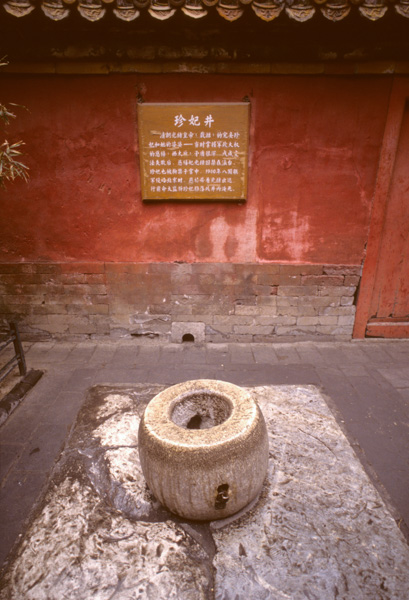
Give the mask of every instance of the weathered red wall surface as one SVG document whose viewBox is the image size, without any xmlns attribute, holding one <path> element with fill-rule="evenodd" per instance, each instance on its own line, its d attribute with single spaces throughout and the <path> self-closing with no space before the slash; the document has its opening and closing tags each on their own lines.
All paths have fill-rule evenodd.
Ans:
<svg viewBox="0 0 409 600">
<path fill-rule="evenodd" d="M 183 75 L 132 75 L 107 76 L 3 77 L 1 84 L 1 101 L 25 104 L 29 111 L 18 110 L 18 118 L 10 131 L 10 138 L 24 138 L 26 159 L 32 175 L 28 184 L 16 182 L 1 193 L 0 261 L 186 261 L 277 262 L 356 265 L 362 262 L 368 231 L 370 210 L 391 82 L 386 78 L 227 76 Z M 244 205 L 221 203 L 162 204 L 146 205 L 141 202 L 137 152 L 136 97 L 138 92 L 149 102 L 193 102 L 241 101 L 244 96 L 249 96 L 252 108 L 248 202 Z"/>
</svg>

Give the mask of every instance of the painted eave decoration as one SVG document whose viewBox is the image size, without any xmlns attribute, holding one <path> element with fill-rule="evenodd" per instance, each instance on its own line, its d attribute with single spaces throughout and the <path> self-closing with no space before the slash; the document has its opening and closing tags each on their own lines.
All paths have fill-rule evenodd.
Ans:
<svg viewBox="0 0 409 600">
<path fill-rule="evenodd" d="M 23 17 L 36 10 L 41 10 L 48 18 L 57 21 L 67 18 L 72 11 L 78 11 L 83 18 L 91 22 L 100 20 L 110 11 L 119 19 L 128 22 L 138 18 L 142 12 L 147 12 L 155 19 L 164 20 L 168 19 L 180 11 L 192 18 L 199 19 L 206 16 L 209 11 L 216 10 L 220 16 L 229 21 L 234 21 L 240 18 L 246 11 L 253 10 L 259 18 L 265 21 L 271 21 L 283 13 L 293 20 L 303 22 L 320 13 L 330 21 L 341 21 L 352 11 L 358 11 L 363 16 L 373 21 L 380 19 L 389 10 L 395 11 L 401 16 L 409 18 L 409 0 L 399 0 L 395 2 L 388 0 L 39 0 L 1 0 L 4 10 L 16 17 Z"/>
</svg>

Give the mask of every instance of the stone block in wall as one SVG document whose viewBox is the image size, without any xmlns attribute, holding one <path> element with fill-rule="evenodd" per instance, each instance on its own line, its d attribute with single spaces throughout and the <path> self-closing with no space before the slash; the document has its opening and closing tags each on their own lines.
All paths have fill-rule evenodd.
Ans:
<svg viewBox="0 0 409 600">
<path fill-rule="evenodd" d="M 216 326 L 230 326 L 230 328 L 233 324 L 248 325 L 253 323 L 254 319 L 252 315 L 214 315 L 212 323 Z"/>
<path fill-rule="evenodd" d="M 287 309 L 287 314 L 294 314 L 298 316 L 313 317 L 319 314 L 319 309 L 312 304 L 297 304 L 297 307 L 290 307 Z M 284 309 L 280 309 L 279 315 L 283 313 Z"/>
<path fill-rule="evenodd" d="M 176 302 L 172 303 L 172 305 L 170 313 L 171 315 L 186 314 L 193 314 L 193 308 L 191 305 L 187 304 L 180 304 L 180 303 L 176 301 Z M 201 310 L 200 309 L 195 312 L 201 313 L 203 310 L 202 306 L 201 308 L 200 306 Z M 197 306 L 196 309 L 198 308 Z"/>
<path fill-rule="evenodd" d="M 274 334 L 275 328 L 274 326 L 252 325 L 248 326 L 242 325 L 233 325 L 233 332 L 241 335 L 243 334 L 252 336 L 257 335 L 262 335 L 269 336 Z"/>
<path fill-rule="evenodd" d="M 306 335 L 310 336 L 311 335 L 315 335 L 317 332 L 317 326 L 301 326 L 298 325 L 294 326 L 277 326 L 275 332 L 277 336 L 302 337 Z"/>
<path fill-rule="evenodd" d="M 319 318 L 315 316 L 301 316 L 297 318 L 296 322 L 297 326 L 301 325 L 302 326 L 313 326 L 318 324 L 319 322 Z"/>
<path fill-rule="evenodd" d="M 95 303 L 89 304 L 77 303 L 75 304 L 68 304 L 63 307 L 65 310 L 60 313 L 85 315 L 109 315 L 109 305 L 105 303 L 93 304 Z M 61 306 L 60 304 L 56 306 Z"/>
<path fill-rule="evenodd" d="M 349 305 L 347 306 L 336 306 L 334 307 L 330 306 L 326 307 L 322 307 L 318 310 L 320 315 L 333 316 L 350 316 L 355 315 L 355 305 Z"/>
<path fill-rule="evenodd" d="M 155 315 L 137 314 L 129 317 L 130 330 L 131 336 L 144 336 L 152 338 L 167 336 L 170 334 L 172 324 L 170 315 Z"/>
<path fill-rule="evenodd" d="M 327 296 L 323 297 L 317 296 L 306 296 L 297 298 L 296 305 L 300 307 L 311 306 L 315 308 L 327 307 L 328 306 L 335 307 L 340 305 L 340 297 L 336 296 Z"/>
<path fill-rule="evenodd" d="M 355 318 L 354 315 L 350 315 L 348 316 L 346 315 L 342 315 L 338 317 L 338 325 L 343 326 L 353 326 Z"/>
<path fill-rule="evenodd" d="M 302 281 L 302 277 L 301 275 L 281 274 L 279 276 L 278 282 L 277 286 L 297 286 L 301 285 Z"/>
<path fill-rule="evenodd" d="M 257 295 L 255 299 L 256 304 L 260 306 L 266 305 L 274 307 L 278 306 L 277 305 L 277 296 L 275 295 Z"/>
<path fill-rule="evenodd" d="M 215 275 L 215 276 L 219 275 L 220 271 L 232 273 L 236 271 L 235 264 L 231 263 L 202 263 L 184 264 L 184 263 L 177 266 L 181 269 L 177 270 L 183 269 L 186 267 L 190 268 L 189 272 L 195 273 L 211 273 Z"/>
<path fill-rule="evenodd" d="M 314 285 L 315 286 L 280 286 L 278 289 L 278 296 L 292 297 L 309 296 L 316 296 L 318 292 L 318 286 Z"/>
<path fill-rule="evenodd" d="M 259 303 L 257 302 L 258 298 L 257 295 L 253 294 L 253 295 L 246 296 L 248 295 L 238 295 L 238 297 L 233 300 L 234 307 L 242 305 L 253 306 L 254 306 Z M 228 302 L 231 303 L 231 301 Z"/>
<path fill-rule="evenodd" d="M 309 307 L 303 308 L 301 313 L 299 306 L 290 306 L 285 308 L 281 307 L 277 307 L 276 312 L 276 316 L 293 316 L 297 317 L 301 314 L 305 316 L 311 316 L 315 315 L 314 309 Z"/>
<path fill-rule="evenodd" d="M 75 262 L 71 263 L 60 263 L 58 266 L 58 271 L 62 273 L 82 273 L 86 274 L 105 273 L 106 269 L 106 264 L 99 262 L 91 262 L 86 263 L 82 262 Z"/>
<path fill-rule="evenodd" d="M 270 288 L 273 286 L 279 286 L 280 276 L 278 268 L 276 273 L 258 273 L 256 277 L 256 284 L 259 286 Z"/>
<path fill-rule="evenodd" d="M 152 304 L 148 303 L 145 307 L 148 314 L 171 314 L 172 312 L 172 306 L 170 300 L 168 301 L 163 302 L 156 304 Z M 140 307 L 141 310 L 143 310 L 143 307 Z M 136 306 L 135 309 L 137 308 Z"/>
<path fill-rule="evenodd" d="M 0 274 L 15 274 L 32 273 L 36 271 L 35 266 L 30 263 L 0 263 Z"/>
<path fill-rule="evenodd" d="M 332 265 L 323 265 L 323 273 L 327 275 L 338 275 L 340 274 L 346 276 L 351 275 L 355 275 L 360 276 L 362 268 L 361 266 L 354 266 Z"/>
<path fill-rule="evenodd" d="M 232 304 L 222 305 L 224 304 L 210 304 L 206 306 L 206 313 L 210 315 L 214 315 L 223 314 L 233 315 L 235 311 L 234 305 Z M 200 314 L 203 310 L 203 306 L 192 306 L 192 314 Z"/>
<path fill-rule="evenodd" d="M 193 341 L 196 343 L 205 343 L 205 324 L 202 322 L 191 322 L 173 322 L 171 329 L 171 341 L 175 343 L 179 343 Z"/>
<path fill-rule="evenodd" d="M 229 341 L 231 335 L 233 335 L 233 325 L 228 324 L 226 325 L 216 325 L 212 326 L 211 324 L 206 324 L 205 329 L 206 341 L 214 341 L 213 338 L 210 340 L 208 336 L 210 334 L 219 338 L 223 338 L 224 341 Z"/>
<path fill-rule="evenodd" d="M 211 324 L 213 319 L 213 315 L 202 314 L 194 315 L 189 314 L 185 314 L 181 313 L 183 314 L 174 315 L 173 314 L 171 318 L 172 322 L 183 321 L 191 322 L 189 321 L 198 322 L 202 322 Z"/>
<path fill-rule="evenodd" d="M 360 277 L 357 275 L 349 275 L 344 278 L 344 285 L 349 286 L 357 286 L 360 280 Z"/>
<path fill-rule="evenodd" d="M 297 307 L 299 303 L 299 299 L 297 296 L 289 297 L 285 297 L 277 296 L 277 302 L 276 300 L 277 309 L 280 310 L 284 310 L 288 307 Z"/>
<path fill-rule="evenodd" d="M 307 275 L 301 277 L 301 281 L 302 285 L 306 285 L 308 286 L 312 285 L 323 286 L 340 286 L 344 285 L 344 276 L 340 275 L 335 276 L 317 275 Z"/>
<path fill-rule="evenodd" d="M 283 314 L 284 315 L 279 315 L 259 316 L 254 318 L 254 323 L 261 325 L 296 325 L 297 317 L 293 315 Z"/>
<path fill-rule="evenodd" d="M 334 316 L 319 316 L 317 321 L 318 325 L 334 327 L 338 324 L 338 318 L 340 317 Z"/>
<path fill-rule="evenodd" d="M 342 296 L 340 300 L 341 307 L 342 306 L 353 305 L 354 301 L 354 297 L 352 296 Z"/>
<path fill-rule="evenodd" d="M 352 296 L 355 294 L 356 288 L 355 286 L 328 286 L 324 285 L 319 287 L 319 296 L 334 296 L 343 297 Z"/>
<path fill-rule="evenodd" d="M 319 275 L 323 273 L 323 266 L 319 265 L 294 265 L 289 264 L 285 265 L 280 265 L 279 270 L 280 274 L 301 275 L 301 276 L 310 275 Z"/>
<path fill-rule="evenodd" d="M 278 286 L 279 285 L 264 285 L 254 284 L 253 289 L 254 295 L 258 298 L 270 297 L 274 297 L 277 296 Z"/>
<path fill-rule="evenodd" d="M 256 305 L 243 305 L 242 304 L 234 306 L 234 315 L 255 315 L 270 314 L 274 312 L 270 306 Z"/>
</svg>

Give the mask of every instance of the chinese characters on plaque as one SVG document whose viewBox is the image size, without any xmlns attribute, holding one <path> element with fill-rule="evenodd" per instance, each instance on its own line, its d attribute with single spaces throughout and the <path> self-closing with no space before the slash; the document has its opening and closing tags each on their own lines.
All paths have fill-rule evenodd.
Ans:
<svg viewBox="0 0 409 600">
<path fill-rule="evenodd" d="M 138 120 L 142 194 L 142 199 L 159 201 L 170 200 L 235 200 L 246 200 L 248 153 L 250 103 L 186 104 L 149 103 L 138 105 Z"/>
</svg>

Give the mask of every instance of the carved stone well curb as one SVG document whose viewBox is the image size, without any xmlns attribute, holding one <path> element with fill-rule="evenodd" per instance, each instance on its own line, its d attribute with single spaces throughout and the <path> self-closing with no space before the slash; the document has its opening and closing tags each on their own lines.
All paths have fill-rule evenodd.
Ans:
<svg viewBox="0 0 409 600">
<path fill-rule="evenodd" d="M 230 383 L 213 380 L 193 380 L 173 386 L 161 392 L 151 400 L 146 409 L 139 427 L 139 451 L 142 470 L 149 488 L 156 498 L 172 512 L 184 518 L 196 520 L 213 520 L 228 517 L 248 505 L 260 492 L 267 472 L 269 448 L 266 425 L 260 409 L 248 392 Z"/>
</svg>

